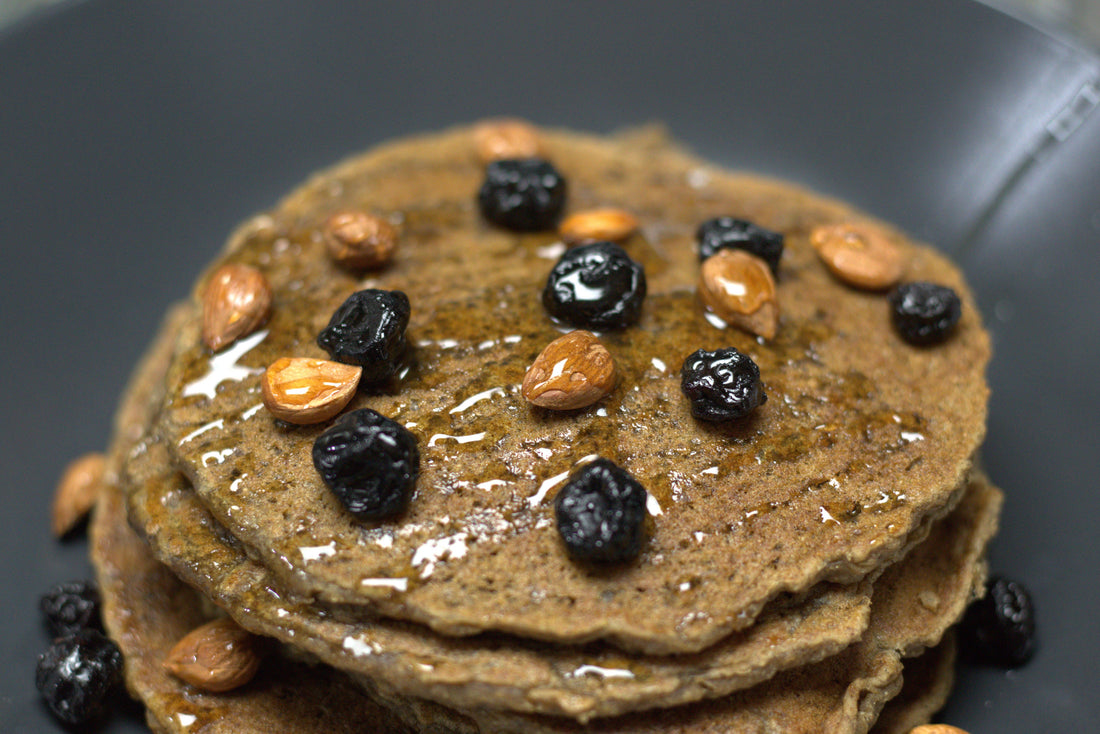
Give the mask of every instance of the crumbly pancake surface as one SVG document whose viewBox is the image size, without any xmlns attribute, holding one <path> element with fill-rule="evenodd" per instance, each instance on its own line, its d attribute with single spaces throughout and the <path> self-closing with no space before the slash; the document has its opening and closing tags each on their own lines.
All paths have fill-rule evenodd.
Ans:
<svg viewBox="0 0 1100 734">
<path fill-rule="evenodd" d="M 934 714 L 945 704 L 954 681 L 954 666 L 956 654 L 955 635 L 951 635 L 938 646 L 904 663 L 902 691 L 887 703 L 871 731 L 874 734 L 908 734 L 915 727 L 929 722 Z"/>
<path fill-rule="evenodd" d="M 131 517 L 143 527 L 156 554 L 179 575 L 232 614 L 242 626 L 304 649 L 331 665 L 385 680 L 397 691 L 461 707 L 489 706 L 585 719 L 718 696 L 753 685 L 781 670 L 822 659 L 856 641 L 866 626 L 870 610 L 869 583 L 841 586 L 824 584 L 806 598 L 772 604 L 750 629 L 730 636 L 699 653 L 671 656 L 631 655 L 606 644 L 592 643 L 582 647 L 552 645 L 497 634 L 468 637 L 443 637 L 420 625 L 362 614 L 363 609 L 324 605 L 287 593 L 268 569 L 250 559 L 209 516 L 180 475 L 170 471 L 168 476 L 146 478 L 140 506 L 131 508 Z M 144 447 L 132 471 L 164 469 L 164 452 Z"/>
<path fill-rule="evenodd" d="M 146 537 L 155 556 L 251 630 L 297 646 L 334 666 L 385 680 L 394 690 L 460 707 L 490 706 L 585 719 L 718 696 L 756 684 L 780 670 L 823 659 L 856 641 L 866 626 L 870 608 L 870 583 L 846 586 L 823 584 L 805 599 L 790 599 L 772 604 L 749 630 L 729 637 L 701 653 L 673 657 L 628 655 L 603 643 L 577 648 L 495 635 L 461 638 L 439 636 L 423 626 L 364 614 L 361 607 L 332 607 L 287 593 L 268 569 L 248 558 L 240 544 L 211 517 L 180 473 L 172 469 L 165 447 L 148 435 L 148 428 L 133 421 L 114 449 L 115 456 L 127 458 L 115 473 L 120 486 L 141 483 L 128 491 L 130 519 Z M 141 392 L 140 401 L 148 412 L 162 390 L 163 366 L 152 359 L 137 382 L 155 386 Z"/>
<path fill-rule="evenodd" d="M 128 527 L 116 473 L 127 457 L 142 456 L 141 427 L 157 389 L 155 365 L 165 357 L 164 340 L 148 360 L 121 411 L 111 459 L 112 470 L 93 525 L 93 555 L 104 594 L 106 625 L 125 652 L 130 689 L 147 705 L 150 725 L 158 732 L 360 731 L 401 732 L 403 727 L 335 670 L 269 657 L 259 678 L 233 694 L 201 694 L 165 673 L 159 662 L 177 639 L 205 619 L 202 599 L 153 559 L 150 551 Z M 1001 495 L 979 476 L 954 514 L 934 527 L 927 541 L 885 573 L 875 598 L 876 618 L 866 639 L 824 662 L 781 674 L 755 688 L 714 701 L 650 713 L 599 720 L 584 730 L 653 732 L 816 731 L 826 721 L 830 731 L 866 731 L 882 706 L 900 687 L 901 651 L 915 652 L 938 642 L 946 626 L 981 584 L 983 548 L 994 530 Z M 547 717 L 520 717 L 497 711 L 451 711 L 437 705 L 388 693 L 382 697 L 419 732 L 469 731 L 581 731 L 578 725 Z"/>
<path fill-rule="evenodd" d="M 982 591 L 985 580 L 984 550 L 996 530 L 1003 494 L 980 475 L 974 479 L 958 509 L 946 521 L 936 524 L 926 541 L 885 572 L 873 595 L 871 624 L 860 642 L 821 662 L 780 673 L 767 682 L 726 697 L 683 706 L 591 721 L 584 729 L 574 723 L 549 717 L 522 716 L 500 711 L 463 711 L 461 715 L 437 706 L 390 697 L 387 702 L 405 720 L 421 728 L 436 726 L 452 732 L 492 732 L 496 734 L 573 734 L 580 731 L 613 734 L 727 734 L 731 732 L 819 732 L 863 734 L 871 728 L 886 702 L 902 688 L 903 659 L 939 645 L 965 605 Z M 936 594 L 940 603 L 932 610 L 927 595 Z M 950 564 L 948 575 L 938 575 Z"/>
<path fill-rule="evenodd" d="M 408 730 L 385 709 L 363 695 L 361 688 L 333 669 L 286 660 L 276 655 L 266 659 L 258 676 L 241 691 L 222 694 L 205 693 L 188 686 L 165 671 L 161 662 L 179 639 L 209 618 L 204 610 L 210 605 L 153 557 L 146 545 L 128 524 L 124 498 L 116 482 L 129 451 L 148 426 L 171 352 L 172 336 L 182 314 L 178 309 L 166 319 L 165 329 L 136 372 L 117 414 L 107 477 L 90 526 L 91 556 L 97 572 L 105 628 L 123 652 L 125 682 L 131 694 L 145 705 L 148 725 L 159 734 L 398 734 Z"/>
<path fill-rule="evenodd" d="M 961 276 L 942 256 L 895 236 L 908 258 L 907 277 L 951 285 L 963 298 L 963 318 L 953 338 L 934 348 L 910 347 L 893 332 L 883 295 L 853 291 L 830 276 L 806 242 L 815 224 L 861 218 L 846 207 L 785 185 L 722 173 L 660 141 L 544 133 L 547 155 L 569 180 L 569 211 L 614 204 L 636 213 L 642 228 L 623 247 L 646 268 L 650 289 L 639 325 L 601 336 L 619 366 L 620 385 L 597 406 L 561 415 L 530 406 L 518 394 L 524 371 L 546 344 L 562 333 L 541 308 L 540 292 L 559 249 L 554 233 L 519 235 L 486 226 L 473 201 L 483 172 L 468 129 L 386 146 L 314 178 L 275 209 L 239 230 L 221 262 L 251 263 L 263 271 L 274 288 L 274 311 L 264 330 L 213 357 L 200 342 L 197 316 L 185 326 L 167 382 L 168 398 L 158 430 L 212 515 L 290 587 L 334 603 L 364 604 L 386 615 L 422 622 L 447 635 L 496 630 L 544 640 L 579 642 L 600 638 L 652 653 L 697 651 L 752 623 L 770 598 L 826 580 L 852 582 L 897 558 L 914 529 L 947 511 L 963 489 L 972 456 L 984 433 L 988 340 Z M 364 286 L 404 290 L 412 302 L 409 369 L 387 390 L 361 390 L 349 408 L 370 407 L 410 427 L 421 447 L 421 475 L 409 511 L 395 520 L 363 523 L 347 514 L 322 484 L 310 461 L 312 442 L 325 426 L 288 427 L 260 408 L 258 372 L 280 356 L 326 357 L 314 340 L 336 307 L 352 292 Z M 778 284 L 781 318 L 778 336 L 766 343 L 707 321 L 693 291 L 698 267 L 691 239 L 698 222 L 724 213 L 744 217 L 787 235 Z M 580 459 L 593 455 L 609 458 L 633 473 L 651 493 L 651 537 L 637 562 L 609 574 L 570 561 L 556 535 L 552 510 L 553 494 Z M 746 351 L 760 365 L 769 399 L 753 419 L 718 428 L 693 420 L 679 388 L 679 365 L 690 351 L 730 346 Z M 401 243 L 394 265 L 364 279 L 329 263 L 317 232 L 331 212 L 358 208 L 400 221 Z"/>
</svg>

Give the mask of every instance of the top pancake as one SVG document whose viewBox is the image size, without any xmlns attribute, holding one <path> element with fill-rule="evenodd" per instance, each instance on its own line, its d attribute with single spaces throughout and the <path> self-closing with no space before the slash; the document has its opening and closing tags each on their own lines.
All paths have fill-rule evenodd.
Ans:
<svg viewBox="0 0 1100 734">
<path fill-rule="evenodd" d="M 265 329 L 213 356 L 201 343 L 198 310 L 182 331 L 158 430 L 212 514 L 290 586 L 328 601 L 369 604 L 383 614 L 422 622 L 447 635 L 495 629 L 541 639 L 575 642 L 601 638 L 647 652 L 695 651 L 750 623 L 767 600 L 784 591 L 801 591 L 822 580 L 851 582 L 898 556 L 911 532 L 955 503 L 984 430 L 989 343 L 962 277 L 946 259 L 895 234 L 908 259 L 906 278 L 953 286 L 963 300 L 963 320 L 947 343 L 931 348 L 910 347 L 893 332 L 884 296 L 851 290 L 831 277 L 807 243 L 810 227 L 862 217 L 841 204 L 774 182 L 720 172 L 651 135 L 608 140 L 546 131 L 543 147 L 570 183 L 568 212 L 612 204 L 634 212 L 643 226 L 623 247 L 645 266 L 650 288 L 639 325 L 601 336 L 619 367 L 620 383 L 606 399 L 586 410 L 557 414 L 527 405 L 517 390 L 528 364 L 561 331 L 541 307 L 541 289 L 556 258 L 554 233 L 516 235 L 483 223 L 473 201 L 483 173 L 468 128 L 388 145 L 316 176 L 274 210 L 242 226 L 217 264 L 240 261 L 262 269 L 274 289 L 274 311 Z M 396 520 L 363 523 L 346 513 L 323 485 L 311 464 L 311 443 L 328 426 L 293 427 L 275 420 L 260 405 L 258 373 L 280 356 L 328 357 L 313 341 L 339 303 L 362 286 L 406 291 L 412 304 L 409 368 L 390 390 L 361 390 L 348 409 L 370 407 L 410 427 L 421 448 L 421 475 L 409 510 Z M 778 284 L 781 318 L 778 336 L 768 343 L 708 323 L 693 293 L 698 270 L 692 235 L 699 221 L 724 213 L 746 218 L 787 235 Z M 651 537 L 635 564 L 597 573 L 568 559 L 553 525 L 552 497 L 577 461 L 592 454 L 610 458 L 638 477 L 653 497 Z M 695 349 L 735 346 L 758 362 L 769 398 L 750 421 L 722 428 L 693 420 L 679 388 L 679 365 Z M 363 280 L 329 262 L 318 231 L 329 214 L 348 207 L 398 220 L 403 234 L 394 264 Z"/>
</svg>

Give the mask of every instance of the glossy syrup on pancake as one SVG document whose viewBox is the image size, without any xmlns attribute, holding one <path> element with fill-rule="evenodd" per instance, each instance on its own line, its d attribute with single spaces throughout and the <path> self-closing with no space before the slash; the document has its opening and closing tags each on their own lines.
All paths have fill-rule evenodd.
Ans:
<svg viewBox="0 0 1100 734">
<path fill-rule="evenodd" d="M 570 180 L 570 209 L 614 204 L 634 212 L 642 226 L 623 247 L 645 266 L 650 291 L 637 326 L 601 336 L 620 369 L 621 383 L 606 399 L 588 409 L 560 415 L 529 406 L 518 393 L 525 369 L 560 330 L 539 304 L 542 284 L 561 247 L 553 233 L 513 234 L 482 222 L 472 201 L 483 171 L 467 129 L 388 145 L 316 176 L 274 210 L 241 228 L 220 261 L 248 263 L 262 269 L 275 290 L 273 314 L 265 329 L 213 357 L 201 344 L 196 323 L 185 326 L 167 382 L 168 395 L 158 430 L 212 515 L 291 588 L 333 603 L 361 604 L 389 616 L 421 622 L 446 635 L 496 630 L 534 638 L 575 643 L 604 638 L 628 648 L 657 653 L 697 651 L 752 623 L 770 598 L 826 580 L 853 582 L 896 559 L 913 531 L 947 512 L 960 497 L 973 455 L 984 433 L 988 339 L 959 272 L 938 254 L 894 234 L 907 259 L 907 278 L 944 282 L 963 296 L 963 318 L 951 340 L 930 350 L 906 345 L 891 329 L 885 297 L 851 290 L 830 276 L 807 243 L 808 231 L 817 224 L 862 218 L 845 206 L 786 185 L 720 172 L 659 139 L 600 139 L 566 133 L 545 132 L 545 152 Z M 386 390 L 361 391 L 349 408 L 370 407 L 408 427 L 419 438 L 421 476 L 408 512 L 394 521 L 363 523 L 351 519 L 319 481 L 308 450 L 323 427 L 287 427 L 259 409 L 257 373 L 280 356 L 323 357 L 315 336 L 347 295 L 363 286 L 403 290 L 412 302 L 408 368 Z M 780 328 L 775 340 L 761 341 L 709 321 L 693 293 L 698 268 L 691 235 L 704 218 L 733 213 L 785 234 L 788 243 L 779 276 Z M 618 462 L 649 490 L 652 533 L 638 561 L 612 573 L 597 573 L 568 559 L 553 528 L 552 495 L 579 461 L 597 455 Z M 687 353 L 727 346 L 747 352 L 760 365 L 769 400 L 749 422 L 715 427 L 693 420 L 678 387 L 678 368 Z M 359 278 L 328 261 L 319 231 L 327 216 L 343 208 L 361 208 L 399 222 L 402 242 L 390 268 Z"/>
</svg>

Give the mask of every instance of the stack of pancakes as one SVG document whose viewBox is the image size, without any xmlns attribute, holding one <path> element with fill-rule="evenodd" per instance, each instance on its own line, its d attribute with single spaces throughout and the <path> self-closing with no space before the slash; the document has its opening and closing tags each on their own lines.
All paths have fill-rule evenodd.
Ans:
<svg viewBox="0 0 1100 734">
<path fill-rule="evenodd" d="M 852 289 L 831 276 L 808 243 L 813 226 L 838 222 L 878 224 L 843 205 L 777 182 L 729 174 L 685 154 L 652 130 L 605 138 L 543 130 L 542 149 L 569 181 L 568 212 L 612 205 L 633 212 L 642 226 L 622 246 L 646 269 L 648 292 L 639 324 L 600 336 L 617 364 L 619 382 L 609 396 L 587 409 L 559 413 L 528 405 L 518 390 L 527 366 L 563 329 L 544 312 L 540 297 L 547 274 L 565 247 L 553 232 L 516 235 L 482 221 L 474 198 L 484 172 L 469 128 L 389 144 L 314 177 L 276 208 L 239 228 L 216 264 L 244 263 L 262 270 L 274 290 L 273 311 L 264 327 L 214 354 L 202 343 L 201 278 L 193 300 L 173 310 L 123 403 L 92 539 L 109 631 L 125 653 L 128 687 L 145 703 L 152 728 L 168 732 L 729 732 L 906 730 L 942 705 L 951 681 L 950 628 L 984 584 L 984 548 L 995 530 L 1001 495 L 973 465 L 985 428 L 989 341 L 961 275 L 944 257 L 889 230 L 906 257 L 906 278 L 952 286 L 963 301 L 963 317 L 948 341 L 928 348 L 909 345 L 892 330 L 886 296 Z M 404 291 L 413 305 L 405 367 L 391 384 L 360 388 L 347 410 L 370 407 L 406 426 L 418 439 L 421 472 L 409 510 L 395 519 L 354 520 L 324 485 L 310 460 L 313 442 L 330 423 L 298 427 L 274 419 L 261 402 L 260 374 L 279 357 L 328 358 L 314 339 L 347 296 L 365 287 Z M 744 218 L 786 235 L 778 279 L 779 333 L 767 342 L 721 324 L 698 303 L 694 233 L 698 223 L 720 214 Z M 552 500 L 573 469 L 595 456 L 611 459 L 648 489 L 648 539 L 637 561 L 604 569 L 571 560 L 556 532 Z M 166 673 L 160 663 L 178 638 L 216 614 L 228 614 L 245 629 L 275 640 L 256 680 L 229 694 L 202 693 Z M 731 424 L 704 424 L 694 419 L 679 387 L 679 366 L 691 351 L 734 346 L 759 364 L 768 400 L 751 419 Z M 330 216 L 351 209 L 390 218 L 402 232 L 394 263 L 375 273 L 350 272 L 330 260 L 320 231 Z"/>
</svg>

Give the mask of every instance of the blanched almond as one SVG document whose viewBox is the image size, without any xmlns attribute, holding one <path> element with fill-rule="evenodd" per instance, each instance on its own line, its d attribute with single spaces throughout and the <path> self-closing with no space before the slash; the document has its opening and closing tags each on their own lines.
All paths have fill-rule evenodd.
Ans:
<svg viewBox="0 0 1100 734">
<path fill-rule="evenodd" d="M 630 212 L 616 208 L 602 208 L 578 212 L 568 217 L 560 224 L 559 233 L 567 243 L 572 244 L 603 240 L 616 242 L 624 240 L 636 231 L 638 224 L 637 220 Z"/>
<path fill-rule="evenodd" d="M 326 222 L 323 228 L 323 235 L 328 253 L 338 263 L 345 267 L 356 269 L 368 269 L 381 267 L 391 260 L 397 245 L 398 233 L 396 228 L 384 219 L 361 211 L 343 211 L 332 215 Z"/>
<path fill-rule="evenodd" d="M 55 537 L 62 537 L 73 529 L 88 513 L 94 505 L 102 482 L 105 470 L 105 456 L 100 453 L 89 453 L 73 461 L 66 469 L 56 488 L 52 504 L 51 521 L 51 528 Z"/>
<path fill-rule="evenodd" d="M 776 285 L 770 269 L 765 261 L 747 252 L 737 249 L 723 249 L 703 262 L 700 272 L 699 293 L 703 303 L 728 324 L 768 339 L 774 338 L 778 327 L 779 311 L 776 296 Z"/>
<path fill-rule="evenodd" d="M 200 689 L 213 692 L 224 692 L 240 687 L 252 679 L 259 668 L 260 658 L 254 636 L 241 628 L 229 618 L 220 618 L 197 628 L 178 641 L 163 662 L 163 666 L 175 676 Z"/>
<path fill-rule="evenodd" d="M 277 418 L 295 424 L 304 425 L 322 422 L 337 415 L 348 403 L 355 394 L 362 372 L 362 367 L 324 360 L 307 358 L 280 358 L 268 367 L 261 380 L 261 388 L 264 405 Z"/>
<path fill-rule="evenodd" d="M 521 388 L 523 396 L 534 405 L 555 410 L 573 410 L 591 405 L 609 393 L 614 386 L 616 377 L 615 365 L 610 354 L 593 333 L 586 331 L 573 331 L 549 343 L 526 372 Z"/>
<path fill-rule="evenodd" d="M 856 223 L 842 223 L 816 226 L 810 233 L 810 242 L 828 269 L 840 280 L 857 288 L 869 290 L 882 290 L 892 287 L 902 278 L 904 266 L 902 253 L 885 232 L 872 225 Z"/>
<path fill-rule="evenodd" d="M 229 264 L 221 267 L 212 275 L 206 286 L 203 297 L 203 340 L 212 350 L 217 351 L 255 330 L 265 322 L 270 313 L 272 298 L 270 287 L 265 276 L 255 268 L 240 264 Z"/>
<path fill-rule="evenodd" d="M 479 156 L 485 164 L 500 159 L 529 158 L 539 156 L 542 150 L 540 137 L 536 128 L 526 121 L 513 118 L 500 118 L 483 121 L 475 126 L 473 133 Z"/>
</svg>

